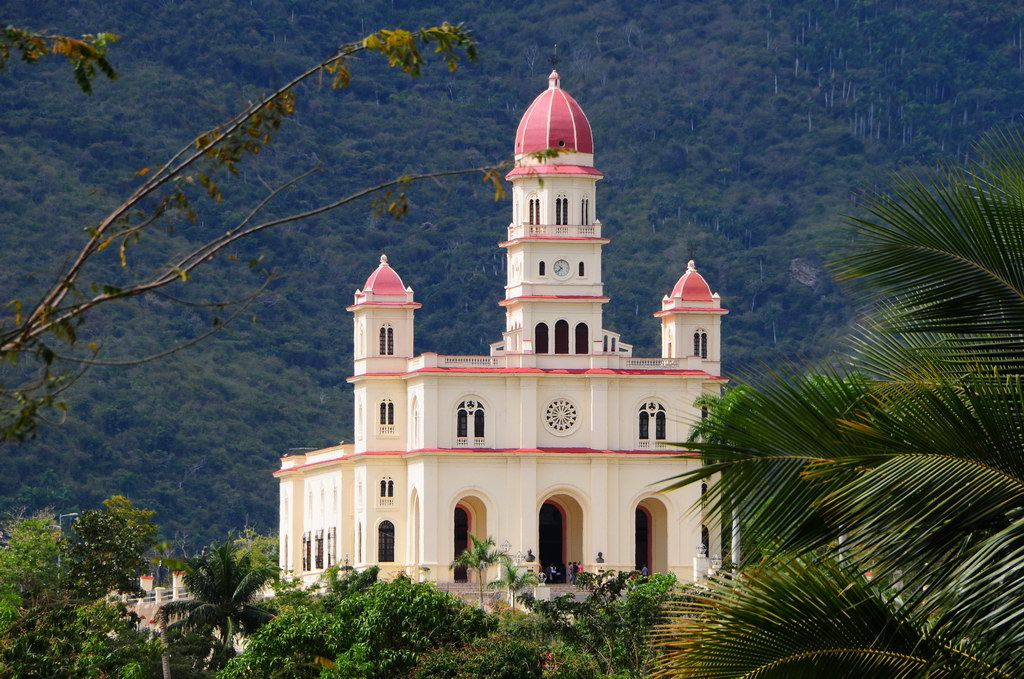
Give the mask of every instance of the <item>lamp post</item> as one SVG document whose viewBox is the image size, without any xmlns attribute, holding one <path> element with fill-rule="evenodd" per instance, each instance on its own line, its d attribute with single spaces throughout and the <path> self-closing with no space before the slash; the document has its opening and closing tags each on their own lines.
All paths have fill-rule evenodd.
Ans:
<svg viewBox="0 0 1024 679">
<path fill-rule="evenodd" d="M 71 513 L 67 513 L 59 514 L 58 521 L 58 532 L 59 536 L 62 536 L 62 524 L 65 517 L 70 517 L 74 518 L 79 516 L 79 512 L 73 512 Z M 61 557 L 60 552 L 58 547 L 57 559 L 58 571 L 60 571 L 61 567 Z"/>
</svg>

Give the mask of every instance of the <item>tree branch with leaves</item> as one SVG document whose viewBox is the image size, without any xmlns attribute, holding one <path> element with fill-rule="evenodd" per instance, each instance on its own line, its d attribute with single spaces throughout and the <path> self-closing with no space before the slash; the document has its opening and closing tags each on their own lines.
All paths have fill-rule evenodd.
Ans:
<svg viewBox="0 0 1024 679">
<path fill-rule="evenodd" d="M 271 144 L 286 121 L 295 114 L 300 84 L 326 76 L 334 89 L 349 85 L 352 61 L 365 53 L 382 56 L 390 66 L 416 78 L 434 53 L 452 72 L 464 61 L 478 58 L 473 35 L 462 25 L 447 24 L 416 30 L 382 30 L 340 47 L 275 91 L 244 107 L 240 112 L 181 147 L 160 166 L 142 168 L 136 173 L 142 181 L 127 198 L 86 230 L 85 242 L 66 262 L 46 288 L 32 300 L 8 299 L 0 320 L 0 360 L 15 366 L 14 377 L 0 383 L 0 440 L 22 440 L 34 433 L 48 410 L 66 408 L 60 394 L 81 375 L 83 368 L 72 370 L 70 365 L 121 364 L 125 361 L 100 361 L 101 342 L 87 342 L 87 354 L 76 353 L 81 326 L 98 308 L 186 283 L 196 271 L 216 258 L 237 259 L 226 249 L 259 233 L 320 215 L 369 197 L 375 210 L 398 219 L 408 211 L 405 191 L 413 182 L 476 174 L 494 188 L 496 197 L 504 196 L 501 171 L 505 165 L 404 174 L 285 216 L 263 217 L 270 205 L 323 168 L 316 166 L 274 186 L 239 220 L 220 234 L 133 275 L 127 284 L 122 281 L 132 262 L 132 248 L 149 234 L 198 224 L 201 201 L 222 202 L 227 180 L 239 176 L 241 167 Z M 53 52 L 69 56 L 83 90 L 97 70 L 113 78 L 116 74 L 105 57 L 105 46 L 117 37 L 103 33 L 78 41 L 7 27 L 0 48 L 0 69 L 12 53 L 18 53 L 30 64 Z M 269 281 L 273 278 L 258 259 L 248 262 Z M 237 309 L 252 300 L 252 296 L 233 306 Z"/>
</svg>

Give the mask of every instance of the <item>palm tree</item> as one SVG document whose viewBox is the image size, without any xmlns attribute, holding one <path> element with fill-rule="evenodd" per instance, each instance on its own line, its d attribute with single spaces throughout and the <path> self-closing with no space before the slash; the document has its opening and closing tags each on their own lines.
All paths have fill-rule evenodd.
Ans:
<svg viewBox="0 0 1024 679">
<path fill-rule="evenodd" d="M 162 607 L 162 615 L 169 619 L 178 619 L 171 627 L 181 626 L 193 630 L 208 631 L 216 640 L 219 648 L 215 649 L 214 661 L 234 656 L 234 643 L 236 636 L 250 634 L 273 617 L 270 612 L 254 604 L 262 590 L 277 577 L 277 566 L 254 566 L 249 552 L 237 553 L 229 541 L 214 548 L 208 556 L 198 556 L 186 560 L 184 582 L 190 594 L 190 599 L 169 602 Z"/>
<path fill-rule="evenodd" d="M 502 552 L 496 549 L 494 539 L 489 537 L 481 541 L 470 532 L 469 536 L 471 544 L 465 551 L 450 564 L 451 569 L 461 566 L 467 567 L 475 572 L 479 590 L 479 604 L 482 610 L 484 607 L 484 593 L 488 568 L 500 562 L 505 556 Z"/>
<path fill-rule="evenodd" d="M 509 606 L 515 609 L 515 599 L 519 592 L 527 587 L 539 584 L 539 579 L 537 575 L 532 569 L 515 565 L 512 559 L 504 555 L 500 560 L 501 566 L 498 578 L 488 584 L 488 587 L 507 591 L 509 598 Z"/>
<path fill-rule="evenodd" d="M 981 164 L 969 171 L 951 170 L 931 178 L 898 180 L 890 197 L 875 197 L 865 218 L 852 220 L 856 248 L 838 264 L 838 275 L 855 283 L 872 309 L 841 369 L 769 371 L 727 395 L 702 426 L 702 440 L 689 446 L 705 455 L 705 466 L 676 478 L 676 485 L 716 479 L 705 499 L 714 511 L 736 508 L 745 540 L 755 545 L 759 561 L 746 560 L 737 578 L 711 582 L 709 590 L 682 604 L 661 638 L 666 651 L 661 676 L 724 678 L 742 676 L 1007 677 L 1024 675 L 1024 475 L 1024 140 L 1014 135 L 987 144 Z"/>
</svg>

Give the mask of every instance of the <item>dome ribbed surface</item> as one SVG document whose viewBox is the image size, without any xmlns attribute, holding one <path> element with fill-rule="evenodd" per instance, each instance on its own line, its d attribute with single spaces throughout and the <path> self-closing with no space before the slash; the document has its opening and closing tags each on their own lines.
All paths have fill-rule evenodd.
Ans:
<svg viewBox="0 0 1024 679">
<path fill-rule="evenodd" d="M 550 85 L 548 89 L 536 97 L 521 119 L 516 136 L 514 154 L 530 153 L 554 147 L 572 149 L 580 153 L 594 153 L 591 125 L 582 109 L 572 96 L 560 88 L 558 73 L 553 71 L 549 79 Z"/>
</svg>

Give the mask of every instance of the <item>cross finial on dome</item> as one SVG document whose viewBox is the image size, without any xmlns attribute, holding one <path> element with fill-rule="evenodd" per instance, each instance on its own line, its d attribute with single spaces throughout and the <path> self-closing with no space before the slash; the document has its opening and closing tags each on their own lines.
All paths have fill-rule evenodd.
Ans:
<svg viewBox="0 0 1024 679">
<path fill-rule="evenodd" d="M 560 89 L 560 77 L 557 71 L 553 69 L 548 79 L 549 81 L 549 89 Z"/>
<path fill-rule="evenodd" d="M 383 253 L 380 257 L 380 264 L 385 266 L 389 266 L 388 261 L 387 255 Z"/>
</svg>

